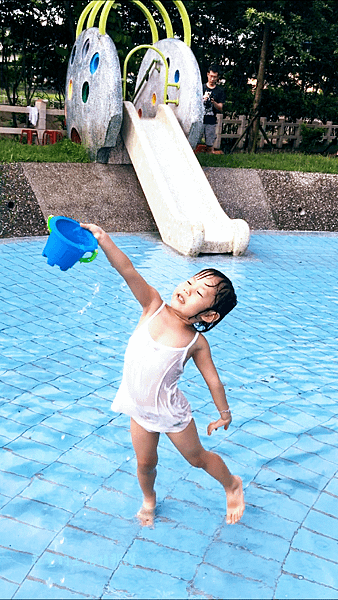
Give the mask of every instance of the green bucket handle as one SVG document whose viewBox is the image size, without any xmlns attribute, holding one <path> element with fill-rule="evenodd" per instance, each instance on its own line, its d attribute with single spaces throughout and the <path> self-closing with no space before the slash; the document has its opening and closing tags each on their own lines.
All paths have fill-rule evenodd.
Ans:
<svg viewBox="0 0 338 600">
<path fill-rule="evenodd" d="M 98 254 L 98 249 L 94 250 L 91 256 L 87 258 L 82 258 L 78 261 L 81 263 L 89 263 L 93 261 L 97 256 Z"/>
<path fill-rule="evenodd" d="M 54 215 L 50 215 L 48 218 L 47 223 L 47 227 L 49 231 L 49 233 L 51 233 L 51 229 L 50 224 L 51 219 L 54 218 Z"/>
<path fill-rule="evenodd" d="M 90 257 L 83 257 L 78 261 L 81 263 L 89 263 L 91 262 L 97 257 L 98 253 L 98 249 L 95 249 Z M 54 215 L 50 215 L 48 218 L 47 223 L 47 227 L 49 231 L 49 233 L 51 233 L 51 229 L 50 224 L 51 219 L 54 218 Z"/>
</svg>

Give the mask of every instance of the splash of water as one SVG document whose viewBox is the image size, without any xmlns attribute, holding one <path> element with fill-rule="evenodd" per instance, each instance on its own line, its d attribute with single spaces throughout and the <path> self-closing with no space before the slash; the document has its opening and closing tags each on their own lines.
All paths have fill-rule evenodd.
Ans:
<svg viewBox="0 0 338 600">
<path fill-rule="evenodd" d="M 92 306 L 94 297 L 99 293 L 100 289 L 100 284 L 96 282 L 92 296 L 91 301 L 88 302 L 82 309 L 77 312 L 82 315 L 87 311 L 88 307 L 89 308 Z"/>
</svg>

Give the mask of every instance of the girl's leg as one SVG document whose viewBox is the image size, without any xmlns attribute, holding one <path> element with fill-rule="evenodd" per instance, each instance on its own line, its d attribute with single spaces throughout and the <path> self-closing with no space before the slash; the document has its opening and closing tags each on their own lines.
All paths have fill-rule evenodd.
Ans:
<svg viewBox="0 0 338 600">
<path fill-rule="evenodd" d="M 179 433 L 167 433 L 168 437 L 179 451 L 190 464 L 196 467 L 204 469 L 210 475 L 222 484 L 225 490 L 227 498 L 227 523 L 232 524 L 238 522 L 242 516 L 245 507 L 242 483 L 240 478 L 231 474 L 221 457 L 214 453 L 206 450 L 202 446 L 199 438 L 194 420 L 192 420 L 185 430 Z"/>
<path fill-rule="evenodd" d="M 159 433 L 147 431 L 131 418 L 131 434 L 133 446 L 136 454 L 137 462 L 137 472 L 138 480 L 144 496 L 143 504 L 137 515 L 142 525 L 150 527 L 153 526 L 156 504 L 156 494 L 154 490 L 154 486 L 156 475 L 156 467 L 158 460 L 157 451 L 157 447 L 159 439 Z"/>
</svg>

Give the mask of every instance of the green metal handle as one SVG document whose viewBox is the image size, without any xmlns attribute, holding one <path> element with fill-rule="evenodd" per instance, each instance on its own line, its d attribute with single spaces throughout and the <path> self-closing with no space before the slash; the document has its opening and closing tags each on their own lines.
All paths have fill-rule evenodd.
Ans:
<svg viewBox="0 0 338 600">
<path fill-rule="evenodd" d="M 174 38 L 174 33 L 172 24 L 169 16 L 168 13 L 162 3 L 158 0 L 151 0 L 158 10 L 163 18 L 165 24 L 166 30 L 167 38 Z"/>
<path fill-rule="evenodd" d="M 92 0 L 83 11 L 79 19 L 76 32 L 76 39 L 80 35 L 84 28 L 86 19 L 89 14 L 87 28 L 93 27 L 98 13 L 103 6 L 99 24 L 99 30 L 102 35 L 106 35 L 106 27 L 109 14 L 111 10 L 117 4 L 117 0 Z M 184 4 L 181 0 L 173 0 L 180 14 L 183 23 L 184 31 L 184 41 L 190 48 L 191 44 L 191 26 L 189 16 Z M 131 0 L 143 13 L 146 17 L 150 25 L 153 41 L 153 45 L 159 39 L 158 32 L 155 21 L 152 15 L 145 5 L 139 0 Z M 160 0 L 151 0 L 160 13 L 165 23 L 167 38 L 173 38 L 174 34 L 173 27 L 168 13 Z"/>
<path fill-rule="evenodd" d="M 79 262 L 82 263 L 89 263 L 91 262 L 97 257 L 98 253 L 98 249 L 96 249 L 92 254 L 90 257 L 86 258 L 81 258 Z"/>
<path fill-rule="evenodd" d="M 91 28 L 95 26 L 95 20 L 98 13 L 103 5 L 105 4 L 104 0 L 99 0 L 96 5 L 91 11 L 90 15 L 87 22 L 87 29 Z"/>
<path fill-rule="evenodd" d="M 90 12 L 99 4 L 98 0 L 92 0 L 83 11 L 80 16 L 77 27 L 76 34 L 76 40 L 82 32 L 83 30 L 85 21 L 88 14 Z"/>
<path fill-rule="evenodd" d="M 191 47 L 191 25 L 188 13 L 183 2 L 180 0 L 173 0 L 174 3 L 178 9 L 183 23 L 184 31 L 184 41 L 188 47 Z"/>
<path fill-rule="evenodd" d="M 150 49 L 154 51 L 159 54 L 162 59 L 164 63 L 165 69 L 165 80 L 164 95 L 164 99 L 163 103 L 166 104 L 167 102 L 168 81 L 169 73 L 169 68 L 167 60 L 163 53 L 156 47 L 152 45 L 146 44 L 138 46 L 131 50 L 128 54 L 126 58 L 124 63 L 123 74 L 123 80 L 122 78 L 123 86 L 123 97 L 124 101 L 126 100 L 127 90 L 127 69 L 128 63 L 132 55 L 136 52 L 142 49 Z"/>
<path fill-rule="evenodd" d="M 132 1 L 143 13 L 147 19 L 149 23 L 151 29 L 152 39 L 152 43 L 154 44 L 159 40 L 159 36 L 157 27 L 154 18 L 153 18 L 151 13 L 146 6 L 142 5 L 144 4 L 138 0 L 132 0 Z"/>
</svg>

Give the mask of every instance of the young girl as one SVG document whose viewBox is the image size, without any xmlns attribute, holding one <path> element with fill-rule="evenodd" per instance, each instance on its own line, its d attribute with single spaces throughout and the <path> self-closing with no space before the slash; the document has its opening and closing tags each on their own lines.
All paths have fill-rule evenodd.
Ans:
<svg viewBox="0 0 338 600">
<path fill-rule="evenodd" d="M 232 420 L 224 389 L 212 360 L 208 343 L 205 338 L 198 330 L 207 331 L 213 327 L 235 307 L 237 300 L 231 281 L 217 270 L 211 269 L 204 270 L 179 285 L 173 293 L 170 305 L 163 302 L 157 290 L 150 286 L 136 270 L 129 259 L 100 227 L 92 224 L 81 224 L 93 233 L 112 266 L 120 273 L 143 308 L 143 312 L 137 328 L 131 337 L 126 351 L 122 382 L 112 405 L 113 410 L 131 416 L 131 437 L 137 460 L 137 475 L 144 497 L 142 506 L 137 516 L 143 526 L 153 526 L 155 514 L 156 498 L 154 487 L 158 459 L 157 448 L 160 433 L 165 433 L 183 456 L 191 465 L 204 470 L 223 485 L 227 500 L 227 524 L 233 524 L 239 521 L 244 511 L 244 499 L 241 478 L 231 474 L 222 459 L 216 454 L 205 450 L 201 445 L 189 403 L 176 385 L 187 361 L 192 358 L 207 384 L 220 417 L 208 425 L 207 431 L 209 435 L 220 427 L 227 430 Z"/>
</svg>

